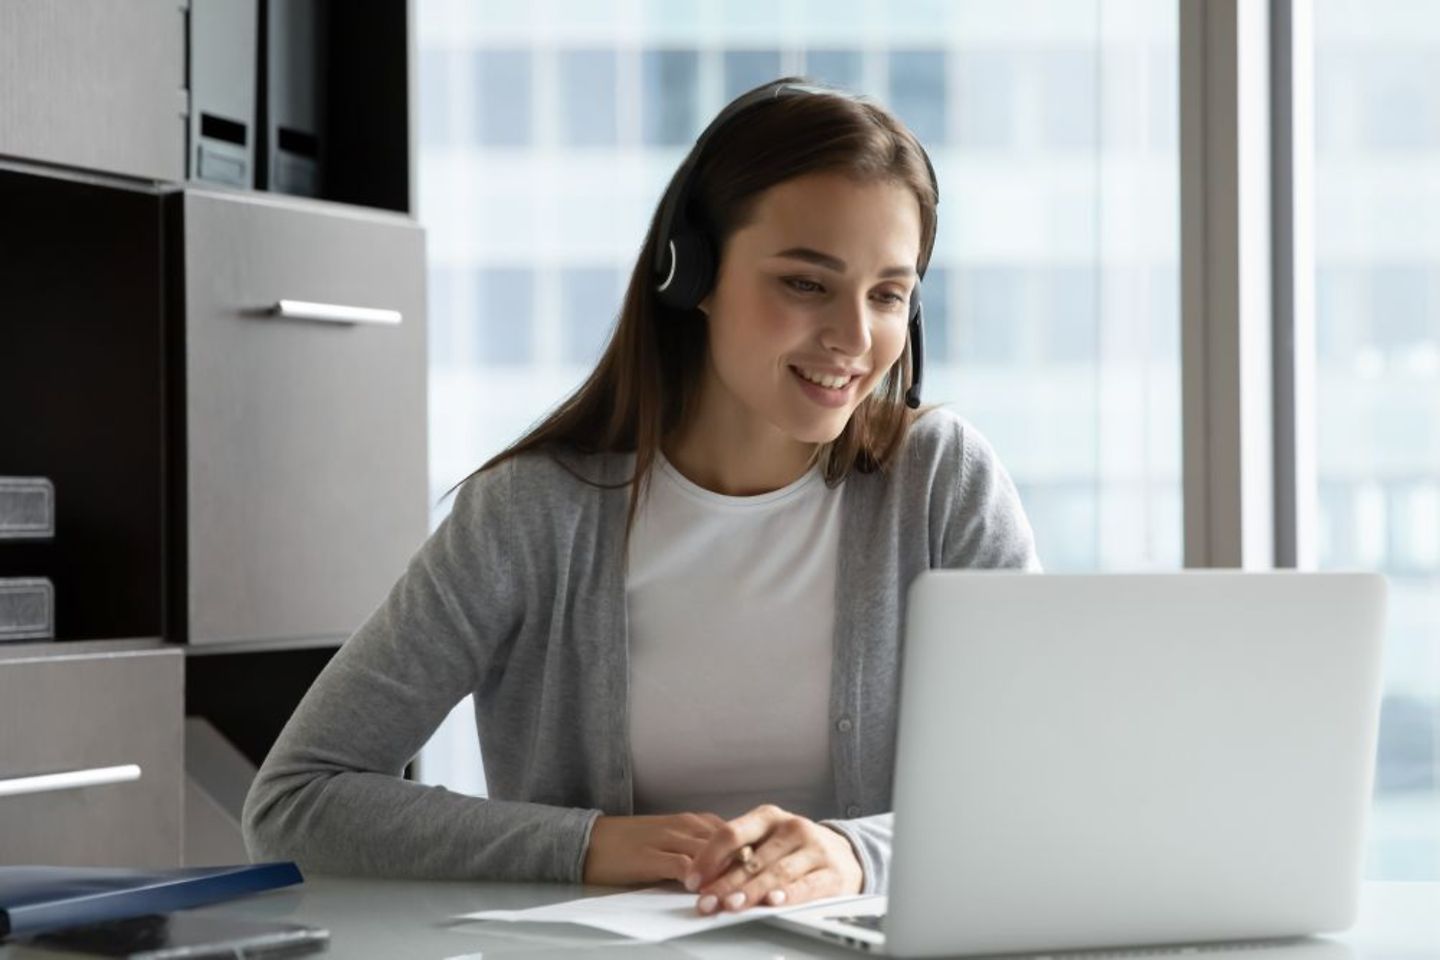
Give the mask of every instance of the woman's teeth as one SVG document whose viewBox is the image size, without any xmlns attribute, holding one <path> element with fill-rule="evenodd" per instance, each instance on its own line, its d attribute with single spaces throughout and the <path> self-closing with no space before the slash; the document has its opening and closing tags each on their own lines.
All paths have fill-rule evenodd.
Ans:
<svg viewBox="0 0 1440 960">
<path fill-rule="evenodd" d="M 829 389 L 842 389 L 854 378 L 849 376 L 840 377 L 822 374 L 813 374 L 797 367 L 792 367 L 801 377 L 813 383 Z"/>
</svg>

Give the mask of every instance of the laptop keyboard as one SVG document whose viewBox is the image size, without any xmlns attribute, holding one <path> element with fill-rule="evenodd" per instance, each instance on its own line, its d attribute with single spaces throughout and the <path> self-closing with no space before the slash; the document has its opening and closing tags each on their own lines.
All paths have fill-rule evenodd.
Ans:
<svg viewBox="0 0 1440 960">
<path fill-rule="evenodd" d="M 881 932 L 881 923 L 885 914 L 872 914 L 868 915 L 844 916 L 833 916 L 826 919 L 877 932 Z"/>
</svg>

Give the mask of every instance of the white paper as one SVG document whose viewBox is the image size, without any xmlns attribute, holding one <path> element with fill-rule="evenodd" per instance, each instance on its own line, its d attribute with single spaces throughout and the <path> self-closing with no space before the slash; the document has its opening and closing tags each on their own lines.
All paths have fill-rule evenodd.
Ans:
<svg viewBox="0 0 1440 960">
<path fill-rule="evenodd" d="M 723 909 L 707 916 L 696 912 L 697 895 L 686 891 L 677 892 L 669 885 L 623 893 L 578 899 L 524 910 L 489 910 L 464 914 L 456 919 L 573 923 L 604 930 L 646 942 L 658 942 L 747 922 L 794 909 L 809 908 L 825 903 L 856 899 L 852 895 L 807 902 L 798 906 L 751 906 L 737 912 Z"/>
</svg>

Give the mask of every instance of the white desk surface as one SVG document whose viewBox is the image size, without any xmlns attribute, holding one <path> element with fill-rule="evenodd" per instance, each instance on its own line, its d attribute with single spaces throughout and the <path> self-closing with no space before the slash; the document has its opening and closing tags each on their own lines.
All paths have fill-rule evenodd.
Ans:
<svg viewBox="0 0 1440 960">
<path fill-rule="evenodd" d="M 203 910 L 207 912 L 313 924 L 331 930 L 330 951 L 313 956 L 365 960 L 521 957 L 533 960 L 586 953 L 588 957 L 684 958 L 793 960 L 814 957 L 854 958 L 866 955 L 760 924 L 747 924 L 654 945 L 639 944 L 581 927 L 451 920 L 458 914 L 484 909 L 517 909 L 616 890 L 549 884 L 451 883 L 364 880 L 316 876 L 299 887 L 267 893 Z M 1240 954 L 1253 954 L 1259 960 L 1440 960 L 1440 882 L 1432 883 L 1368 883 L 1363 892 L 1360 920 L 1354 928 L 1341 934 L 1252 949 L 1226 948 L 1227 960 L 1241 960 Z M 48 953 L 12 946 L 0 948 L 0 960 L 38 960 Z M 1139 958 L 1143 951 L 1126 952 Z"/>
</svg>

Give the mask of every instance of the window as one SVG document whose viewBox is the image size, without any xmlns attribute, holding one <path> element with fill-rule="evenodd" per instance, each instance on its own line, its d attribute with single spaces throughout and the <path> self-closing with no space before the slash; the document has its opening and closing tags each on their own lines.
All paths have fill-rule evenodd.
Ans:
<svg viewBox="0 0 1440 960">
<path fill-rule="evenodd" d="M 728 100 L 781 75 L 781 53 L 777 50 L 728 50 L 723 53 L 725 98 Z"/>
<path fill-rule="evenodd" d="M 1316 364 L 1315 426 L 1318 517 L 1314 517 L 1319 567 L 1381 570 L 1390 583 L 1385 675 L 1368 875 L 1374 878 L 1440 880 L 1440 402 L 1440 183 L 1432 176 L 1440 157 L 1440 7 L 1389 0 L 1317 0 L 1314 8 Z"/>
<path fill-rule="evenodd" d="M 863 87 L 863 61 L 861 52 L 857 50 L 810 50 L 805 55 L 805 75 L 813 79 L 829 85 L 854 91 L 861 91 Z"/>
<path fill-rule="evenodd" d="M 930 151 L 942 146 L 947 140 L 946 116 L 948 95 L 945 72 L 946 56 L 944 51 L 920 50 L 897 50 L 889 55 L 889 105 Z"/>
<path fill-rule="evenodd" d="M 623 294 L 624 272 L 610 267 L 569 267 L 561 272 L 563 335 L 562 353 L 565 361 L 581 365 L 589 370 L 599 358 L 613 330 Z"/>
<path fill-rule="evenodd" d="M 530 143 L 532 123 L 531 84 L 531 56 L 528 51 L 508 50 L 479 50 L 475 55 L 475 86 L 471 92 L 477 107 L 476 120 L 476 138 L 479 144 L 492 147 L 521 146 Z"/>
<path fill-rule="evenodd" d="M 559 52 L 560 106 L 562 141 L 566 146 L 580 147 L 614 145 L 617 140 L 617 86 L 616 53 L 612 50 L 568 50 Z"/>
<path fill-rule="evenodd" d="M 478 306 L 475 317 L 479 333 L 475 360 L 477 365 L 519 365 L 531 362 L 533 354 L 534 325 L 533 292 L 533 271 L 527 268 L 482 268 L 476 276 Z"/>
<path fill-rule="evenodd" d="M 652 146 L 687 146 L 694 141 L 702 128 L 698 111 L 698 53 L 693 50 L 647 50 L 642 53 L 642 120 L 645 144 Z"/>
</svg>

